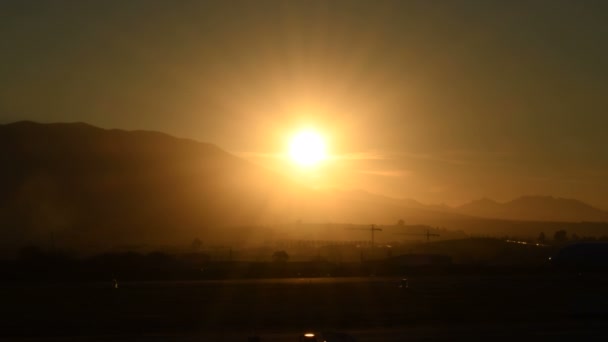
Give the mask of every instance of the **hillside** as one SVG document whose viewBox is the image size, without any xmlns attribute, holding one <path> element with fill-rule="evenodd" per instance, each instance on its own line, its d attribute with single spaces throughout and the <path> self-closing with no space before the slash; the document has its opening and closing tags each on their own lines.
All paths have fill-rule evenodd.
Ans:
<svg viewBox="0 0 608 342">
<path fill-rule="evenodd" d="M 436 215 L 432 211 L 404 209 L 399 203 L 390 203 L 339 192 L 316 192 L 294 184 L 276 174 L 234 156 L 213 145 L 169 136 L 158 132 L 107 130 L 81 123 L 41 124 L 30 122 L 20 122 L 0 126 L 0 185 L 0 219 L 2 239 L 6 247 L 32 243 L 63 246 L 79 249 L 103 250 L 117 245 L 186 244 L 196 237 L 209 241 L 233 239 L 262 241 L 265 237 L 254 230 L 241 231 L 225 228 L 278 224 L 300 220 L 308 222 L 346 222 L 350 223 L 393 222 L 404 215 L 421 222 Z M 438 214 L 439 220 L 443 216 L 453 214 Z"/>
<path fill-rule="evenodd" d="M 29 244 L 52 246 L 84 252 L 98 252 L 124 246 L 188 245 L 195 237 L 207 243 L 261 243 L 271 238 L 282 239 L 288 233 L 279 227 L 297 222 L 314 223 L 395 225 L 402 218 L 407 225 L 424 225 L 472 234 L 502 236 L 506 235 L 535 236 L 542 230 L 549 235 L 565 227 L 582 235 L 591 234 L 599 235 L 608 232 L 606 224 L 568 224 L 475 218 L 472 210 L 455 212 L 436 206 L 426 206 L 412 200 L 400 200 L 359 191 L 331 190 L 315 191 L 293 183 L 279 175 L 236 157 L 211 144 L 173 137 L 159 132 L 107 130 L 81 123 L 61 124 L 41 124 L 28 122 L 0 125 L 0 200 L 0 251 L 14 250 Z M 298 232 L 299 238 L 330 239 L 344 235 L 345 240 L 353 238 L 340 227 L 338 232 Z M 383 235 L 386 241 L 398 240 L 398 236 Z M 494 217 L 484 212 L 478 216 Z"/>
<path fill-rule="evenodd" d="M 558 198 L 549 196 L 524 196 L 504 203 L 500 203 L 486 198 L 468 203 L 459 207 L 455 208 L 455 212 L 462 214 L 480 217 L 526 221 L 545 221 L 568 222 L 579 222 L 583 221 L 592 222 L 608 222 L 608 212 L 593 207 L 583 202 L 573 199 Z"/>
<path fill-rule="evenodd" d="M 283 192 L 298 191 L 278 176 L 231 155 L 212 145 L 173 137 L 156 132 L 105 130 L 79 123 L 46 125 L 29 122 L 20 122 L 13 124 L 0 126 L 0 164 L 4 166 L 0 171 L 0 218 L 4 235 L 8 240 L 47 239 L 83 240 L 89 243 L 101 243 L 127 241 L 131 243 L 171 242 L 186 236 L 200 236 L 206 228 L 219 225 L 252 224 L 264 222 L 282 199 L 275 191 L 280 188 Z"/>
</svg>

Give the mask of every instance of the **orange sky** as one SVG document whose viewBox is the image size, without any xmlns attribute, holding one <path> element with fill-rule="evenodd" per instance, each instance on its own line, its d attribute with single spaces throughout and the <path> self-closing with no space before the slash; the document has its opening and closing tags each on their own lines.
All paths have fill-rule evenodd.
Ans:
<svg viewBox="0 0 608 342">
<path fill-rule="evenodd" d="M 413 198 L 424 202 L 457 204 L 485 196 L 504 201 L 527 193 L 577 198 L 608 210 L 608 122 L 606 95 L 608 88 L 607 8 L 604 2 L 544 1 L 526 2 L 430 1 L 247 1 L 203 3 L 199 1 L 110 1 L 50 3 L 11 1 L 0 2 L 0 52 L 0 123 L 26 119 L 44 122 L 81 121 L 107 128 L 156 130 L 217 144 L 226 150 L 318 186 L 364 189 L 396 197 Z M 303 126 L 313 126 L 326 136 L 333 158 L 315 172 L 304 175 L 293 172 L 276 156 L 285 152 L 288 137 Z"/>
</svg>

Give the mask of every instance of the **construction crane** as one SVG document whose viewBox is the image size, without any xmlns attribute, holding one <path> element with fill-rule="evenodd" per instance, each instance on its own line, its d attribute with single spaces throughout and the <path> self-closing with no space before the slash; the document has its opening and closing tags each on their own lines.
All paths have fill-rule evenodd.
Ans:
<svg viewBox="0 0 608 342">
<path fill-rule="evenodd" d="M 372 250 L 374 246 L 374 240 L 375 232 L 378 231 L 382 231 L 382 229 L 377 227 L 373 224 L 368 228 L 349 228 L 352 230 L 367 230 L 371 232 L 371 246 Z"/>
<path fill-rule="evenodd" d="M 429 242 L 431 237 L 439 237 L 440 235 L 435 233 L 431 233 L 430 231 L 431 230 L 427 228 L 426 231 L 426 233 L 394 233 L 398 235 L 418 236 L 426 236 L 427 243 L 428 242 Z"/>
</svg>

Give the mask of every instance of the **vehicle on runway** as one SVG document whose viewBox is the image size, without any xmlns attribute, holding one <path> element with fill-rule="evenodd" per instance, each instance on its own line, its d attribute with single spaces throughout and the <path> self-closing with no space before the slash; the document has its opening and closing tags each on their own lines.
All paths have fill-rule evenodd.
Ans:
<svg viewBox="0 0 608 342">
<path fill-rule="evenodd" d="M 308 332 L 300 336 L 299 341 L 302 342 L 356 342 L 355 338 L 350 335 L 346 333 L 338 332 L 324 332 L 318 333 Z"/>
</svg>

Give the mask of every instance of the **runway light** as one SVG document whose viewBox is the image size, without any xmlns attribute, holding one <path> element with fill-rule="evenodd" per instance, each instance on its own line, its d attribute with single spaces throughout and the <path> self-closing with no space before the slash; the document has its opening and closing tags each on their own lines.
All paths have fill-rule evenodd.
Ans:
<svg viewBox="0 0 608 342">
<path fill-rule="evenodd" d="M 306 337 L 312 337 L 316 336 L 312 333 L 307 333 L 303 335 Z"/>
</svg>

